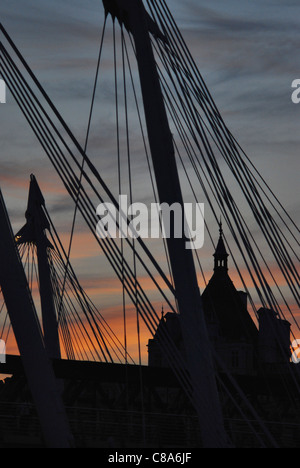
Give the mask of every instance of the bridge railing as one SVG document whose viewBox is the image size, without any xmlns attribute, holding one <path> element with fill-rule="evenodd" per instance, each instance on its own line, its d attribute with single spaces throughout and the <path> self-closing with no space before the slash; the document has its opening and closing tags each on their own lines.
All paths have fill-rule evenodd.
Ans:
<svg viewBox="0 0 300 468">
<path fill-rule="evenodd" d="M 160 448 L 186 447 L 187 448 L 200 447 L 200 436 L 197 418 L 189 415 L 181 415 L 113 410 L 94 409 L 79 407 L 68 407 L 66 409 L 72 432 L 78 446 L 97 447 L 141 447 L 146 446 Z M 0 447 L 11 441 L 30 444 L 43 444 L 40 425 L 34 405 L 23 403 L 16 403 L 0 402 Z M 300 423 L 264 422 L 282 448 L 298 448 L 300 444 Z M 249 426 L 244 420 L 236 419 L 226 419 L 225 423 L 227 431 L 237 447 L 248 448 L 254 448 L 258 446 L 257 440 Z M 252 427 L 256 421 L 251 421 Z M 260 428 L 257 426 L 258 435 Z"/>
</svg>

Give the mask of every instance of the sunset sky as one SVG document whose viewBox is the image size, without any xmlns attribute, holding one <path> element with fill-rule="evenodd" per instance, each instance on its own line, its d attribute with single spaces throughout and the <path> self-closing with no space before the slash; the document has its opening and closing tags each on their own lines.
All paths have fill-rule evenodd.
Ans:
<svg viewBox="0 0 300 468">
<path fill-rule="evenodd" d="M 298 0 L 184 0 L 169 0 L 168 4 L 177 22 L 207 85 L 227 125 L 255 166 L 261 173 L 296 223 L 300 220 L 299 188 L 300 105 L 292 104 L 292 81 L 300 77 L 300 6 Z M 0 6 L 1 22 L 13 39 L 81 144 L 84 145 L 98 52 L 104 16 L 102 2 L 97 0 L 2 0 Z M 15 232 L 23 226 L 30 174 L 34 173 L 44 194 L 49 212 L 67 249 L 74 207 L 61 182 L 8 91 L 6 104 L 0 106 L 0 139 L 1 143 L 0 164 L 0 183 Z M 79 215 L 71 258 L 72 264 L 82 285 L 112 326 L 122 335 L 122 292 L 119 284 L 94 239 Z M 109 146 L 116 133 L 109 127 L 114 109 L 114 98 L 111 92 L 113 77 L 111 47 L 105 44 L 103 66 L 100 70 L 103 87 L 99 90 L 87 153 L 116 194 L 116 179 L 115 156 Z M 213 267 L 213 247 L 208 238 L 200 254 L 208 280 Z M 137 355 L 133 337 L 135 333 L 135 319 L 129 306 L 128 319 L 130 334 L 130 353 Z M 144 192 L 144 167 L 142 163 L 136 170 L 137 191 Z M 241 283 L 231 263 L 231 278 L 240 289 Z M 159 313 L 164 303 L 153 295 L 153 300 Z M 145 289 L 151 293 L 153 285 L 144 277 Z M 217 241 L 218 226 L 211 224 L 210 229 Z M 144 346 L 149 334 L 142 328 Z M 200 288 L 205 286 L 199 274 Z M 146 351 L 145 346 L 143 350 L 145 361 Z M 213 217 L 207 212 L 208 220 Z"/>
</svg>

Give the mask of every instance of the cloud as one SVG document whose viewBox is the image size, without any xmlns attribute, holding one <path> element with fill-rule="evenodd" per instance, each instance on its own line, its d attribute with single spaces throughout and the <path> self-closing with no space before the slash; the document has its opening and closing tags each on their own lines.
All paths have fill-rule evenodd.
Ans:
<svg viewBox="0 0 300 468">
<path fill-rule="evenodd" d="M 190 0 L 184 1 L 174 0 L 168 2 L 212 94 L 231 131 L 266 178 L 284 205 L 288 205 L 296 221 L 299 217 L 298 177 L 299 155 L 299 107 L 291 104 L 290 85 L 299 72 L 294 52 L 300 49 L 300 39 L 297 10 L 299 2 L 256 0 L 252 2 L 205 0 Z M 100 1 L 88 0 L 46 1 L 2 0 L 0 8 L 1 20 L 81 143 L 85 141 L 92 89 L 103 21 L 103 9 Z M 9 95 L 9 101 L 5 108 L 6 117 L 1 124 L 0 182 L 7 199 L 13 223 L 18 225 L 24 222 L 30 173 L 35 172 L 45 196 L 48 210 L 62 238 L 64 245 L 68 246 L 73 213 L 73 204 L 55 172 Z M 113 192 L 118 193 L 117 153 L 112 43 L 111 26 L 108 25 L 88 148 L 88 154 Z M 117 317 L 121 310 L 120 282 L 112 276 L 111 268 L 79 216 L 72 251 L 72 259 L 85 288 L 119 324 Z M 152 195 L 146 159 L 132 100 L 129 111 L 135 196 L 140 202 L 150 199 Z M 118 68 L 121 111 L 120 117 L 122 170 L 125 179 L 127 154 L 124 136 L 124 107 L 122 99 L 122 77 Z M 209 278 L 212 268 L 212 247 L 207 244 L 200 255 Z M 142 276 L 142 285 L 161 308 L 150 280 Z M 165 258 L 157 245 L 149 245 L 164 266 Z M 207 214 L 213 234 L 215 222 L 207 207 Z M 240 281 L 232 269 L 231 273 L 237 286 L 241 287 Z M 196 190 L 203 202 L 203 190 L 197 185 Z M 231 190 L 234 185 L 232 178 L 227 178 Z M 129 185 L 127 180 L 122 187 L 127 193 Z M 246 279 L 251 284 L 247 273 L 242 269 Z M 259 235 L 252 224 L 254 236 Z M 223 174 L 229 175 L 222 165 Z M 199 278 L 202 289 L 203 281 Z"/>
</svg>

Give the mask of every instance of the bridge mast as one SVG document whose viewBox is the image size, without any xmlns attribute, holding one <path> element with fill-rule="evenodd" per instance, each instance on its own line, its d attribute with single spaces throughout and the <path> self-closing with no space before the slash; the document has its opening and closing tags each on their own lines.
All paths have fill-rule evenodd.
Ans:
<svg viewBox="0 0 300 468">
<path fill-rule="evenodd" d="M 36 313 L 22 263 L 19 255 L 1 191 L 0 193 L 0 284 L 23 364 L 28 383 L 39 417 L 45 440 L 48 448 L 73 448 L 73 440 L 56 380 L 50 360 L 45 349 L 40 329 L 37 322 Z"/>
<path fill-rule="evenodd" d="M 207 448 L 221 448 L 226 446 L 226 436 L 224 428 L 222 412 L 217 389 L 214 367 L 211 355 L 209 340 L 204 317 L 192 251 L 186 249 L 184 238 L 171 237 L 167 242 L 176 293 L 180 314 L 180 319 L 187 355 L 187 363 L 194 389 L 194 402 L 199 418 L 203 444 Z M 167 203 L 171 205 L 178 202 L 183 209 L 183 201 L 173 142 L 163 98 L 153 51 L 150 38 L 149 31 L 163 39 L 158 27 L 146 12 L 142 0 L 103 0 L 106 13 L 117 19 L 132 34 L 135 44 L 141 86 L 149 141 L 159 197 L 160 203 Z"/>
<path fill-rule="evenodd" d="M 61 359 L 58 329 L 58 325 L 53 296 L 53 290 L 51 282 L 51 278 L 48 255 L 48 250 L 53 248 L 47 238 L 45 230 L 49 228 L 49 223 L 43 211 L 43 206 L 45 206 L 45 201 L 34 175 L 31 175 L 30 186 L 26 215 L 27 223 L 16 236 L 18 244 L 27 242 L 34 243 L 37 249 L 38 268 L 43 328 L 45 347 L 51 359 Z"/>
</svg>

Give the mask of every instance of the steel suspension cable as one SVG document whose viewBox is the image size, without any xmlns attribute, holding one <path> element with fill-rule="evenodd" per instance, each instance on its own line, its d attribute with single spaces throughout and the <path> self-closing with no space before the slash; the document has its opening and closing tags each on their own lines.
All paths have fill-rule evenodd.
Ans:
<svg viewBox="0 0 300 468">
<path fill-rule="evenodd" d="M 274 204 L 272 205 L 275 209 L 277 207 L 274 207 Z M 216 126 L 213 124 L 212 122 L 212 126 Z M 276 210 L 278 214 L 279 214 L 278 210 Z M 231 137 L 233 136 L 229 137 L 232 139 Z M 299 244 L 299 243 L 297 240 L 298 244 Z M 177 54 L 176 57 L 178 56 Z M 174 55 L 175 55 L 175 54 L 174 53 Z M 227 139 L 228 139 L 228 138 L 227 137 Z M 242 167 L 243 169 L 243 166 Z M 248 168 L 247 169 L 248 171 Z M 255 187 L 254 186 L 254 188 L 255 188 Z M 264 193 L 265 193 L 265 192 L 264 191 Z M 281 219 L 282 219 L 282 218 L 281 217 Z M 288 226 L 287 225 L 287 227 L 288 227 Z M 291 232 L 291 231 L 290 230 L 290 232 Z"/>
<path fill-rule="evenodd" d="M 181 113 L 181 120 L 178 116 L 173 104 L 176 100 L 173 94 L 165 80 L 163 75 L 164 74 L 160 73 L 161 78 L 164 92 L 167 98 L 166 104 L 169 110 L 170 115 L 173 115 L 173 122 L 174 122 L 181 140 L 193 166 L 197 174 L 203 190 L 206 194 L 206 198 L 210 203 L 210 196 L 206 192 L 205 186 L 202 183 L 200 174 L 193 162 L 192 158 L 191 153 L 188 147 L 188 138 L 181 122 L 182 118 L 186 123 L 186 116 Z M 291 310 L 283 294 L 278 285 L 276 280 L 261 251 L 255 239 L 248 228 L 249 237 L 250 236 L 258 249 L 266 267 L 274 282 L 285 304 L 289 310 L 292 316 L 293 315 Z M 187 175 L 187 172 L 182 158 L 180 155 L 180 160 L 185 171 Z M 214 207 L 211 204 L 211 210 L 215 213 Z M 194 192 L 193 184 L 190 184 L 192 191 Z M 177 152 L 179 155 L 179 150 L 177 146 Z M 211 188 L 212 194 L 214 190 Z M 196 202 L 198 200 L 195 195 Z M 215 215 L 216 221 L 217 219 L 216 213 Z M 235 259 L 234 259 L 236 266 L 237 266 Z M 209 232 L 208 225 L 207 227 Z M 241 279 L 243 280 L 241 276 L 240 274 Z"/>
<path fill-rule="evenodd" d="M 64 165 L 62 168 L 59 160 L 54 162 L 53 158 L 53 154 L 49 154 L 49 146 L 48 141 L 46 144 L 42 141 L 40 133 L 36 131 L 32 124 L 31 118 L 29 118 L 29 124 L 33 129 L 37 136 L 39 140 L 55 167 L 60 167 L 60 171 L 59 169 L 58 172 L 62 178 L 64 171 Z M 77 181 L 73 183 L 69 186 L 63 178 L 63 180 L 66 188 L 75 202 L 75 186 L 78 185 L 78 181 L 75 175 L 69 167 L 69 169 L 71 172 L 73 179 Z M 91 229 L 94 231 L 91 226 L 92 226 L 89 222 L 87 218 L 92 219 L 94 213 L 89 215 L 85 211 L 81 210 L 82 215 L 86 220 Z M 115 263 L 117 258 L 110 257 L 110 261 L 114 268 L 117 273 L 117 266 Z M 107 255 L 108 250 L 102 247 L 104 251 Z M 23 108 L 24 114 L 28 116 Z M 83 187 L 81 193 L 85 192 Z M 131 280 L 129 275 L 128 279 L 129 277 L 129 285 Z M 112 245 L 114 248 L 115 246 L 113 243 Z M 127 270 L 128 268 L 127 264 L 126 266 Z M 132 283 L 132 284 L 134 288 L 134 284 Z M 142 294 L 144 292 L 141 290 Z M 17 95 L 18 97 L 18 92 Z M 154 281 L 155 283 L 155 278 Z M 109 259 L 109 255 L 108 256 Z"/>
<path fill-rule="evenodd" d="M 118 210 L 118 203 L 95 167 L 87 156 L 62 117 L 43 88 L 17 48 L 4 28 L 2 24 L 0 24 L 0 30 L 4 35 L 7 40 L 19 59 L 32 80 L 59 122 L 81 156 L 85 158 L 85 162 L 92 174 L 99 183 L 114 205 Z M 138 241 L 141 246 L 170 290 L 174 295 L 174 289 L 173 287 L 159 265 L 143 242 L 140 237 Z M 66 144 L 64 139 L 62 139 L 60 134 L 55 126 L 51 123 L 58 137 L 60 137 L 68 152 L 79 169 L 80 170 L 81 166 L 70 149 Z M 84 173 L 84 177 L 89 185 L 94 191 L 96 195 L 100 195 L 95 188 L 90 178 L 85 171 Z M 6 51 L 3 45 L 1 42 L 1 50 Z M 144 266 L 148 274 L 146 265 Z M 139 261 L 142 261 L 139 256 Z M 39 101 L 36 102 L 40 105 Z"/>
<path fill-rule="evenodd" d="M 13 85 L 12 87 L 12 91 L 14 95 L 22 110 L 38 138 L 42 146 L 45 150 L 51 161 L 51 154 L 49 154 L 49 145 L 43 141 L 42 136 L 34 127 L 34 125 L 31 120 L 26 113 L 26 109 L 22 106 L 22 99 L 18 101 L 19 96 L 18 92 L 14 92 L 15 90 Z M 152 318 L 150 320 L 150 315 L 146 315 L 151 308 L 149 304 L 143 311 L 143 318 L 147 326 L 153 335 L 156 330 L 158 322 L 154 324 L 153 329 L 151 324 Z M 172 351 L 173 358 L 181 360 L 182 359 L 180 355 L 176 355 L 177 349 L 175 348 L 173 343 L 169 336 L 166 336 L 166 342 L 162 343 L 163 349 L 166 343 L 173 348 Z M 183 370 L 185 365 L 179 364 L 178 368 L 174 369 L 173 363 L 171 358 L 171 364 L 176 374 L 182 377 Z M 72 190 L 74 190 L 74 183 L 70 188 L 65 181 L 66 188 L 71 195 L 73 195 Z M 143 298 L 142 301 L 143 307 L 145 306 L 145 302 Z M 189 384 L 189 380 L 187 380 L 185 385 Z M 152 313 L 155 313 L 154 309 L 152 307 Z M 134 302 L 134 298 L 132 295 L 131 298 Z M 129 294 L 130 296 L 130 290 L 128 290 Z M 148 312 L 146 311 L 148 306 Z"/>
<path fill-rule="evenodd" d="M 177 69 L 184 70 L 184 71 L 186 75 L 189 79 L 191 78 L 191 74 L 186 72 L 187 68 L 183 66 L 180 69 L 178 65 Z M 217 113 L 215 104 L 213 103 L 215 115 L 216 115 L 216 119 L 215 119 L 219 124 L 219 117 L 220 117 L 219 113 Z M 181 53 L 179 58 L 185 60 L 190 59 L 190 54 L 185 54 L 184 57 Z M 164 32 L 169 38 L 168 33 L 169 31 L 170 33 L 170 27 L 167 33 L 166 30 L 166 26 L 164 26 Z M 172 57 L 179 57 L 179 54 L 175 52 L 174 51 Z M 175 35 L 180 35 L 180 33 L 177 28 L 176 32 L 175 30 Z M 176 28 L 176 24 L 173 19 L 174 29 Z M 201 98 L 202 96 L 203 98 L 204 94 L 202 91 Z M 212 121 L 212 126 L 216 126 Z M 170 11 L 167 15 L 171 16 Z M 194 63 L 194 68 L 198 69 L 197 68 Z M 202 81 L 202 78 L 198 71 L 198 73 L 201 78 Z M 160 16 L 159 20 L 162 21 Z M 206 86 L 205 85 L 205 90 L 207 90 Z M 198 99 L 199 97 L 199 92 L 198 94 Z M 172 37 L 173 37 L 174 40 L 174 34 Z M 181 39 L 183 41 L 182 36 Z M 185 49 L 186 51 L 186 47 L 185 45 Z M 212 100 L 211 96 L 210 99 Z"/>
<path fill-rule="evenodd" d="M 80 171 L 78 188 L 75 202 L 75 206 L 71 230 L 68 250 L 67 261 L 67 268 L 70 261 L 70 258 L 73 241 L 74 234 L 78 208 L 79 199 L 82 185 L 83 177 L 83 171 L 85 163 L 85 157 L 87 150 L 89 137 L 94 106 L 95 101 L 95 97 L 97 86 L 101 59 L 103 47 L 104 38 L 106 26 L 106 17 L 104 23 L 102 30 L 102 34 L 101 38 L 95 77 L 94 82 L 92 97 L 90 108 L 87 128 L 85 141 L 84 148 L 84 155 L 82 159 L 81 169 Z M 64 285 L 63 283 L 61 302 L 62 304 L 64 292 L 66 276 L 65 274 Z"/>
</svg>

